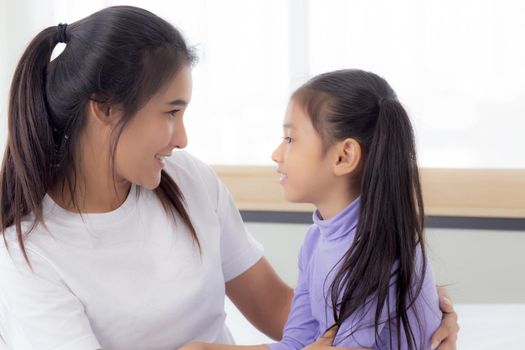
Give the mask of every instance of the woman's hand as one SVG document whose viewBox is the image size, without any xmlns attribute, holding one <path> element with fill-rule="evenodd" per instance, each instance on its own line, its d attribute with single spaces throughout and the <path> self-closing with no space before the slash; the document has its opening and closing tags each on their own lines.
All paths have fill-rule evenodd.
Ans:
<svg viewBox="0 0 525 350">
<path fill-rule="evenodd" d="M 205 343 L 201 343 L 195 342 L 194 343 L 190 343 L 186 344 L 179 348 L 177 349 L 180 350 L 205 350 Z"/>
<path fill-rule="evenodd" d="M 456 350 L 456 343 L 459 330 L 458 317 L 453 308 L 452 303 L 445 288 L 438 287 L 438 293 L 440 301 L 440 308 L 443 313 L 442 321 L 440 326 L 433 335 L 431 343 L 432 345 L 432 349 L 445 350 Z"/>
</svg>

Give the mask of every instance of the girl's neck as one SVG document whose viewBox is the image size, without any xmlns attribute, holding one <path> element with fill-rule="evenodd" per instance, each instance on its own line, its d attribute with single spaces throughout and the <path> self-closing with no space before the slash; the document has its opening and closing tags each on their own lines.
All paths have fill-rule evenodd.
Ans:
<svg viewBox="0 0 525 350">
<path fill-rule="evenodd" d="M 335 191 L 331 196 L 327 196 L 323 201 L 318 203 L 314 203 L 324 221 L 332 218 L 345 209 L 349 205 L 359 196 L 359 192 L 350 190 L 350 191 L 339 192 Z"/>
</svg>

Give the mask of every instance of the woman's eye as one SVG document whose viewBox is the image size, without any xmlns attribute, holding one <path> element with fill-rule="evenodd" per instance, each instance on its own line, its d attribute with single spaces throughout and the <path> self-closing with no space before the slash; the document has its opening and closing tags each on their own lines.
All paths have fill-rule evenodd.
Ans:
<svg viewBox="0 0 525 350">
<path fill-rule="evenodd" d="M 283 139 L 286 143 L 290 143 L 292 142 L 292 138 L 290 137 L 283 137 Z"/>
<path fill-rule="evenodd" d="M 167 112 L 169 120 L 170 119 L 171 119 L 175 118 L 176 114 L 176 113 L 180 111 L 180 109 L 174 109 L 176 110 L 172 110 L 168 112 Z"/>
</svg>

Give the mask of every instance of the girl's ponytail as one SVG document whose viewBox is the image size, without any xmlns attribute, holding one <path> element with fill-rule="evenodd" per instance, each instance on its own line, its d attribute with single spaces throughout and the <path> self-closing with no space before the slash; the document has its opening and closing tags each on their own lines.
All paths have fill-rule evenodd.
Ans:
<svg viewBox="0 0 525 350">
<path fill-rule="evenodd" d="M 36 219 L 35 223 L 41 220 L 42 216 L 41 202 L 44 197 L 53 176 L 53 161 L 55 153 L 55 146 L 49 112 L 46 100 L 46 71 L 53 49 L 57 42 L 57 27 L 50 27 L 39 33 L 32 41 L 23 54 L 16 68 L 10 90 L 8 112 L 8 138 L 0 175 L 0 226 L 6 246 L 5 229 L 14 224 L 19 244 L 25 258 L 28 262 L 22 238 L 21 218 L 32 211 Z"/>
<path fill-rule="evenodd" d="M 375 261 L 383 255 L 383 265 L 391 267 L 391 274 L 385 269 L 375 276 L 380 281 L 378 297 L 380 302 L 376 311 L 376 325 L 379 321 L 381 301 L 386 301 L 386 305 L 395 305 L 395 324 L 403 326 L 397 327 L 397 344 L 401 344 L 401 328 L 405 329 L 406 343 L 409 348 L 419 348 L 423 344 L 418 344 L 411 329 L 407 313 L 421 290 L 426 268 L 426 259 L 422 259 L 422 267 L 416 267 L 420 248 L 423 257 L 425 256 L 423 240 L 424 211 L 416 157 L 414 135 L 408 115 L 397 99 L 393 98 L 380 99 L 378 118 L 363 173 L 362 182 L 361 211 L 357 230 L 360 236 L 373 235 L 367 241 L 370 245 L 366 250 L 370 255 L 371 261 Z M 388 291 L 391 283 L 389 276 L 397 282 L 396 301 L 388 300 L 389 296 Z M 373 244 L 383 241 L 381 249 L 374 250 Z"/>
<path fill-rule="evenodd" d="M 415 276 L 418 245 L 424 254 L 423 236 L 424 214 L 416 158 L 413 131 L 407 114 L 395 97 L 379 98 L 377 118 L 368 149 L 362 176 L 359 220 L 354 243 L 343 258 L 341 266 L 335 277 L 331 287 L 331 295 L 335 324 L 340 327 L 347 318 L 373 298 L 377 304 L 374 323 L 377 331 L 377 326 L 386 321 L 399 325 L 395 335 L 390 334 L 391 344 L 402 344 L 401 338 L 405 338 L 409 349 L 419 348 L 410 324 L 407 311 L 415 300 L 421 289 L 424 275 Z M 395 300 L 390 300 L 389 291 L 394 280 L 396 285 Z M 390 309 L 393 313 L 388 320 L 381 319 L 384 308 Z M 424 274 L 426 267 L 423 259 L 421 272 Z M 405 334 L 401 335 L 401 329 L 405 329 Z M 398 341 L 392 341 L 393 336 Z"/>
</svg>

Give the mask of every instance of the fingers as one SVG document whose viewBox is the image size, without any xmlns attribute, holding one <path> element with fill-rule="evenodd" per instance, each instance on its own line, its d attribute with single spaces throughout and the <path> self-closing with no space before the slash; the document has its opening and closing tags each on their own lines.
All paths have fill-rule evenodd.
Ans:
<svg viewBox="0 0 525 350">
<path fill-rule="evenodd" d="M 432 337 L 431 344 L 431 349 L 448 350 L 456 350 L 456 343 L 459 330 L 459 326 L 457 320 L 457 314 L 451 308 L 449 313 L 444 313 L 441 325 Z"/>
<path fill-rule="evenodd" d="M 459 331 L 458 316 L 456 312 L 454 311 L 452 307 L 450 307 L 450 311 L 446 312 L 443 313 L 443 316 L 441 325 L 447 328 L 449 335 L 453 333 L 453 334 L 457 335 Z"/>
<path fill-rule="evenodd" d="M 453 312 L 453 306 L 451 300 L 451 299 L 446 288 L 442 287 L 437 287 L 437 289 L 439 297 L 440 308 L 442 312 L 446 313 Z"/>
<path fill-rule="evenodd" d="M 444 296 L 440 296 L 439 301 L 440 308 L 442 312 L 446 313 L 450 313 L 454 312 L 453 306 L 451 301 L 448 297 Z"/>
<path fill-rule="evenodd" d="M 452 338 L 450 337 L 444 340 L 439 344 L 438 345 L 436 349 L 439 350 L 457 350 L 456 344 L 457 338 L 455 337 Z"/>
<path fill-rule="evenodd" d="M 332 343 L 336 335 L 338 327 L 332 327 L 315 342 L 319 344 L 320 345 L 324 345 L 331 346 Z"/>
<path fill-rule="evenodd" d="M 444 287 L 437 287 L 437 291 L 439 296 L 442 297 L 446 297 L 450 299 L 447 289 Z"/>
<path fill-rule="evenodd" d="M 325 337 L 332 339 L 335 337 L 338 329 L 337 327 L 332 327 L 322 336 Z"/>
<path fill-rule="evenodd" d="M 431 341 L 431 349 L 434 350 L 438 348 L 438 347 L 441 343 L 448 335 L 448 331 L 446 327 L 446 326 L 441 325 L 438 329 L 433 335 Z"/>
</svg>

